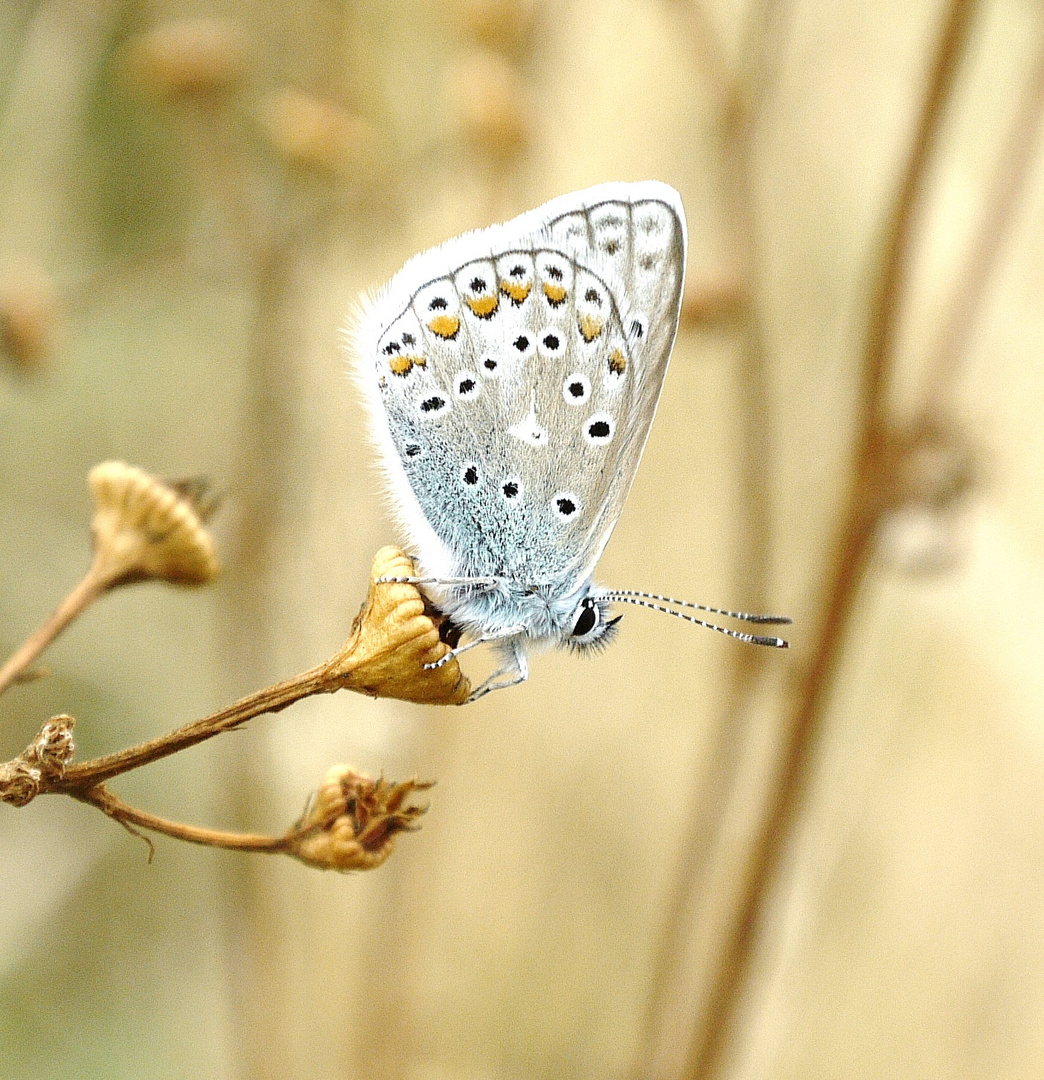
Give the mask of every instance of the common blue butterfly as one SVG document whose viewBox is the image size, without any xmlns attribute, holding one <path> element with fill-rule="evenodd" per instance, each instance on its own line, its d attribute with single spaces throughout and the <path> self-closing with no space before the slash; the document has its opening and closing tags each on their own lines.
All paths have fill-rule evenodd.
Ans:
<svg viewBox="0 0 1044 1080">
<path fill-rule="evenodd" d="M 422 576 L 405 580 L 426 587 L 436 605 L 469 640 L 439 663 L 485 641 L 494 643 L 502 662 L 470 699 L 528 678 L 527 645 L 558 644 L 581 650 L 608 644 L 620 619 L 609 617 L 614 602 L 650 607 L 756 644 L 786 647 L 781 638 L 741 634 L 661 605 L 667 604 L 758 622 L 789 622 L 782 617 L 746 615 L 635 591 L 594 586 L 591 575 L 622 510 L 650 430 L 678 325 L 686 254 L 686 220 L 678 192 L 661 182 L 608 183 L 560 197 L 507 223 L 464 234 L 415 257 L 366 305 L 352 333 L 356 363 L 391 500 Z"/>
</svg>

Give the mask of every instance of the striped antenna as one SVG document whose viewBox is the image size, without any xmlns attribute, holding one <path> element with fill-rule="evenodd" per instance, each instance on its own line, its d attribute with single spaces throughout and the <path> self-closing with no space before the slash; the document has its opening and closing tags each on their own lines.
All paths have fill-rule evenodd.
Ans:
<svg viewBox="0 0 1044 1080">
<path fill-rule="evenodd" d="M 783 625 L 792 623 L 792 619 L 786 616 L 764 615 L 725 610 L 693 602 L 684 601 L 657 594 L 634 590 L 621 590 L 616 589 L 608 591 L 607 598 L 612 599 L 628 597 L 636 597 L 664 602 L 680 607 L 698 610 L 753 623 Z"/>
<path fill-rule="evenodd" d="M 736 639 L 753 644 L 779 648 L 789 648 L 789 644 L 785 639 L 769 636 L 753 635 L 732 629 L 726 628 L 635 596 L 616 593 L 598 594 L 598 599 L 644 607 L 679 618 L 696 625 L 716 631 Z M 690 604 L 685 606 L 698 607 L 700 605 Z M 716 610 L 714 609 L 699 608 L 703 610 Z M 787 619 L 779 621 L 789 622 L 791 620 Z"/>
</svg>

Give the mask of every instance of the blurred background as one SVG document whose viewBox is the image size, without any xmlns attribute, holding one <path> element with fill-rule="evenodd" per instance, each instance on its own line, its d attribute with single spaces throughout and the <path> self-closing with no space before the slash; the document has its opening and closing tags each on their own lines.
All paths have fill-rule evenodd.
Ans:
<svg viewBox="0 0 1044 1080">
<path fill-rule="evenodd" d="M 0 809 L 0 1077 L 402 1078 L 408 1080 L 1036 1077 L 1044 1072 L 1044 681 L 1039 629 L 1044 609 L 1044 189 L 1038 129 L 1044 88 L 1044 8 L 1030 0 L 397 0 L 4 0 L 0 17 L 0 644 L 9 653 L 72 587 L 89 562 L 87 469 L 117 457 L 166 477 L 206 473 L 226 495 L 214 527 L 226 572 L 202 593 L 141 584 L 94 606 L 47 654 L 48 678 L 11 689 L 0 704 L 0 760 L 15 756 L 49 715 L 73 713 L 80 759 L 149 738 L 328 657 L 349 633 L 375 549 L 392 540 L 341 339 L 354 300 L 423 248 L 597 181 L 660 178 L 681 190 L 690 222 L 690 262 L 681 330 L 648 448 L 598 580 L 731 607 L 782 610 L 795 617 L 790 653 L 759 651 L 648 612 L 628 609 L 617 644 L 595 657 L 538 656 L 528 683 L 463 709 L 429 708 L 344 694 L 308 701 L 113 783 L 136 806 L 199 824 L 279 833 L 295 818 L 329 764 L 438 780 L 424 824 L 378 872 L 341 877 L 274 857 L 203 849 L 158 838 L 156 857 L 114 822 L 66 798 Z"/>
</svg>

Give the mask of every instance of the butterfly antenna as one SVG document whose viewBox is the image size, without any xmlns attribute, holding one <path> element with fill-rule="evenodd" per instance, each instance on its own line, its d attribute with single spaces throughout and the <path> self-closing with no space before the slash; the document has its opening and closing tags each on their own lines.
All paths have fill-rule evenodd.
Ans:
<svg viewBox="0 0 1044 1080">
<path fill-rule="evenodd" d="M 693 602 L 684 601 L 657 594 L 634 590 L 611 590 L 606 597 L 610 599 L 633 597 L 659 601 L 681 607 L 698 610 L 757 624 L 767 624 L 784 625 L 792 623 L 792 619 L 786 616 L 764 615 L 726 610 Z"/>
<path fill-rule="evenodd" d="M 693 624 L 713 630 L 739 640 L 753 644 L 779 648 L 789 648 L 789 643 L 782 638 L 749 634 L 712 623 L 635 596 L 612 593 L 603 598 L 615 602 L 644 607 L 677 617 Z"/>
</svg>

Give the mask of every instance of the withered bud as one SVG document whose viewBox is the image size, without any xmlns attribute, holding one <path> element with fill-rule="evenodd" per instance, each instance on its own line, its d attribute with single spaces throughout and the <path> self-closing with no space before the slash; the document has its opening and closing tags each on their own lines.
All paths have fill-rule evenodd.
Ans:
<svg viewBox="0 0 1044 1080">
<path fill-rule="evenodd" d="M 19 371 L 32 373 L 42 368 L 56 349 L 60 332 L 60 307 L 57 292 L 50 278 L 37 268 L 25 268 L 9 272 L 0 279 L 0 349 Z"/>
<path fill-rule="evenodd" d="M 463 32 L 477 42 L 502 53 L 519 54 L 528 47 L 532 39 L 532 31 L 536 6 L 535 0 L 456 0 L 454 5 L 456 17 Z"/>
<path fill-rule="evenodd" d="M 23 807 L 51 783 L 61 779 L 75 749 L 72 734 L 75 722 L 71 716 L 59 715 L 47 722 L 25 751 L 12 761 L 0 764 L 0 801 Z"/>
<path fill-rule="evenodd" d="M 323 171 L 341 175 L 347 174 L 372 143 L 372 131 L 367 121 L 330 99 L 316 97 L 290 88 L 268 94 L 262 103 L 260 117 L 263 129 L 276 152 L 292 167 Z"/>
<path fill-rule="evenodd" d="M 394 783 L 381 778 L 376 781 L 342 765 L 329 769 L 305 813 L 291 831 L 287 852 L 311 866 L 342 871 L 369 870 L 380 866 L 393 851 L 396 834 L 417 829 L 415 822 L 428 808 L 406 804 L 412 793 L 430 788 L 433 784 L 416 780 Z"/>
<path fill-rule="evenodd" d="M 965 433 L 948 423 L 929 417 L 907 429 L 893 433 L 880 449 L 882 460 L 877 472 L 880 488 L 875 494 L 882 512 L 879 523 L 878 546 L 883 558 L 905 573 L 920 576 L 949 572 L 964 553 L 960 509 L 980 479 L 981 467 L 975 447 Z"/>
<path fill-rule="evenodd" d="M 510 158 L 522 152 L 530 141 L 533 111 L 529 91 L 518 67 L 505 57 L 490 50 L 477 48 L 458 58 L 447 72 L 447 92 L 463 133 L 483 151 L 496 158 Z"/>
<path fill-rule="evenodd" d="M 230 20 L 214 18 L 198 18 L 166 22 L 130 42 L 126 56 L 127 71 L 143 89 L 161 99 L 173 101 L 195 100 L 212 101 L 234 90 L 243 80 L 247 67 L 247 48 L 244 36 L 238 25 Z"/>
<path fill-rule="evenodd" d="M 73 738 L 74 718 L 62 713 L 48 721 L 22 755 L 29 763 L 38 767 L 43 778 L 49 781 L 60 780 L 75 749 Z"/>
<path fill-rule="evenodd" d="M 379 697 L 388 697 L 423 704 L 464 704 L 471 689 L 455 658 L 436 668 L 424 668 L 442 659 L 451 649 L 439 634 L 446 621 L 413 585 L 399 582 L 378 582 L 381 578 L 415 576 L 414 564 L 399 548 L 388 546 L 377 552 L 371 568 L 371 583 L 367 598 L 353 625 L 349 639 L 328 667 L 330 681 L 336 685 Z"/>
<path fill-rule="evenodd" d="M 886 472 L 891 484 L 884 493 L 884 500 L 893 506 L 918 505 L 934 511 L 944 510 L 954 506 L 971 491 L 978 479 L 978 466 L 975 449 L 966 434 L 954 425 L 928 419 L 911 429 L 894 434 L 888 447 L 889 467 Z"/>
<path fill-rule="evenodd" d="M 89 474 L 89 483 L 96 509 L 91 523 L 96 559 L 109 586 L 151 579 L 163 580 L 177 585 L 196 586 L 211 582 L 219 568 L 213 542 L 203 523 L 214 504 L 205 498 L 210 489 L 198 481 L 162 482 L 140 469 L 121 462 L 105 462 L 94 467 Z"/>
</svg>

